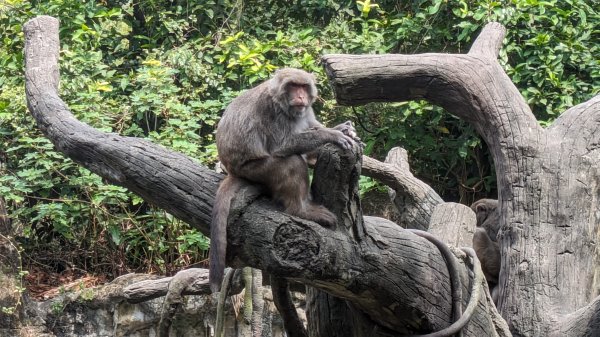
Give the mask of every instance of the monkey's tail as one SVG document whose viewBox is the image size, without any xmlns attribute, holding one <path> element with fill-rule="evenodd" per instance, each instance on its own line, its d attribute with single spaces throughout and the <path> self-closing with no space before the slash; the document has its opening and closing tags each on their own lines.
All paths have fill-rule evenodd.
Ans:
<svg viewBox="0 0 600 337">
<path fill-rule="evenodd" d="M 228 216 L 230 211 L 231 201 L 243 184 L 244 181 L 229 174 L 220 184 L 216 194 L 215 201 L 212 212 L 209 260 L 209 282 L 212 293 L 218 292 L 223 281 L 226 257 L 227 239 L 227 224 Z"/>
</svg>

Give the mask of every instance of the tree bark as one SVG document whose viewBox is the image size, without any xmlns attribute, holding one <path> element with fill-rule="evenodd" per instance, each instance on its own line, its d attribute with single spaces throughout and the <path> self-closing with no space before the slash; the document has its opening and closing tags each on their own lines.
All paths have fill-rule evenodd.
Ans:
<svg viewBox="0 0 600 337">
<path fill-rule="evenodd" d="M 504 35 L 504 28 L 495 22 L 487 25 L 467 55 L 430 54 L 414 55 L 329 55 L 324 57 L 324 62 L 338 101 L 347 104 L 359 104 L 375 101 L 403 101 L 413 99 L 426 99 L 470 123 L 486 142 L 493 156 L 498 182 L 502 228 L 500 238 L 502 261 L 499 310 L 507 320 L 513 334 L 520 336 L 545 336 L 554 331 L 568 331 L 571 336 L 600 334 L 592 314 L 587 324 L 573 324 L 572 313 L 581 308 L 587 309 L 588 303 L 597 300 L 600 278 L 598 266 L 600 256 L 595 252 L 600 220 L 599 189 L 600 131 L 600 95 L 566 111 L 547 129 L 541 128 L 523 98 L 495 59 Z"/>
</svg>

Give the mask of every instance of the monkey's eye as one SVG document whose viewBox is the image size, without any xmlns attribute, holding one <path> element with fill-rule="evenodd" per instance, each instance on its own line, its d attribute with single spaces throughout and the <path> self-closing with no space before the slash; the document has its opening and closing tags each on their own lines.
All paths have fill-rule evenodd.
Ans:
<svg viewBox="0 0 600 337">
<path fill-rule="evenodd" d="M 308 84 L 304 83 L 291 82 L 287 82 L 285 85 L 286 88 L 307 88 L 309 87 Z"/>
</svg>

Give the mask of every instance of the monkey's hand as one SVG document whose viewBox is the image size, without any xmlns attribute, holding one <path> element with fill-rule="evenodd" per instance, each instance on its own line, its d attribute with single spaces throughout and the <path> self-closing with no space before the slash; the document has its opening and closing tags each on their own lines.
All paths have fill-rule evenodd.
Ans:
<svg viewBox="0 0 600 337">
<path fill-rule="evenodd" d="M 348 151 L 353 148 L 354 140 L 340 131 L 328 128 L 320 127 L 315 127 L 302 132 L 289 134 L 286 141 L 273 151 L 271 155 L 278 157 L 286 157 L 292 155 L 296 155 L 307 154 L 314 151 L 326 143 L 333 143 Z"/>
<path fill-rule="evenodd" d="M 329 129 L 333 136 L 333 142 L 338 145 L 345 150 L 351 150 L 355 141 L 354 139 L 338 129 Z"/>
<path fill-rule="evenodd" d="M 347 121 L 334 127 L 333 128 L 333 129 L 338 130 L 345 134 L 347 136 L 351 138 L 362 147 L 363 147 L 364 149 L 365 145 L 358 136 L 354 127 L 351 121 Z"/>
<path fill-rule="evenodd" d="M 360 139 L 357 135 L 356 130 L 353 125 L 351 121 L 347 121 L 345 122 L 340 124 L 332 128 L 332 129 L 341 131 L 342 133 L 351 138 L 355 140 L 360 141 Z"/>
</svg>

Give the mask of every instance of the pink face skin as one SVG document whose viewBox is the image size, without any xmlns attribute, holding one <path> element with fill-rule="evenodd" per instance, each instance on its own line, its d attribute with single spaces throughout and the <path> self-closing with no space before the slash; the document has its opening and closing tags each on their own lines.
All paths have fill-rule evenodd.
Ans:
<svg viewBox="0 0 600 337">
<path fill-rule="evenodd" d="M 290 111 L 300 114 L 304 112 L 306 108 L 312 104 L 312 98 L 309 93 L 307 86 L 303 85 L 294 84 L 290 84 L 287 88 L 288 98 L 288 104 L 290 108 Z"/>
</svg>

